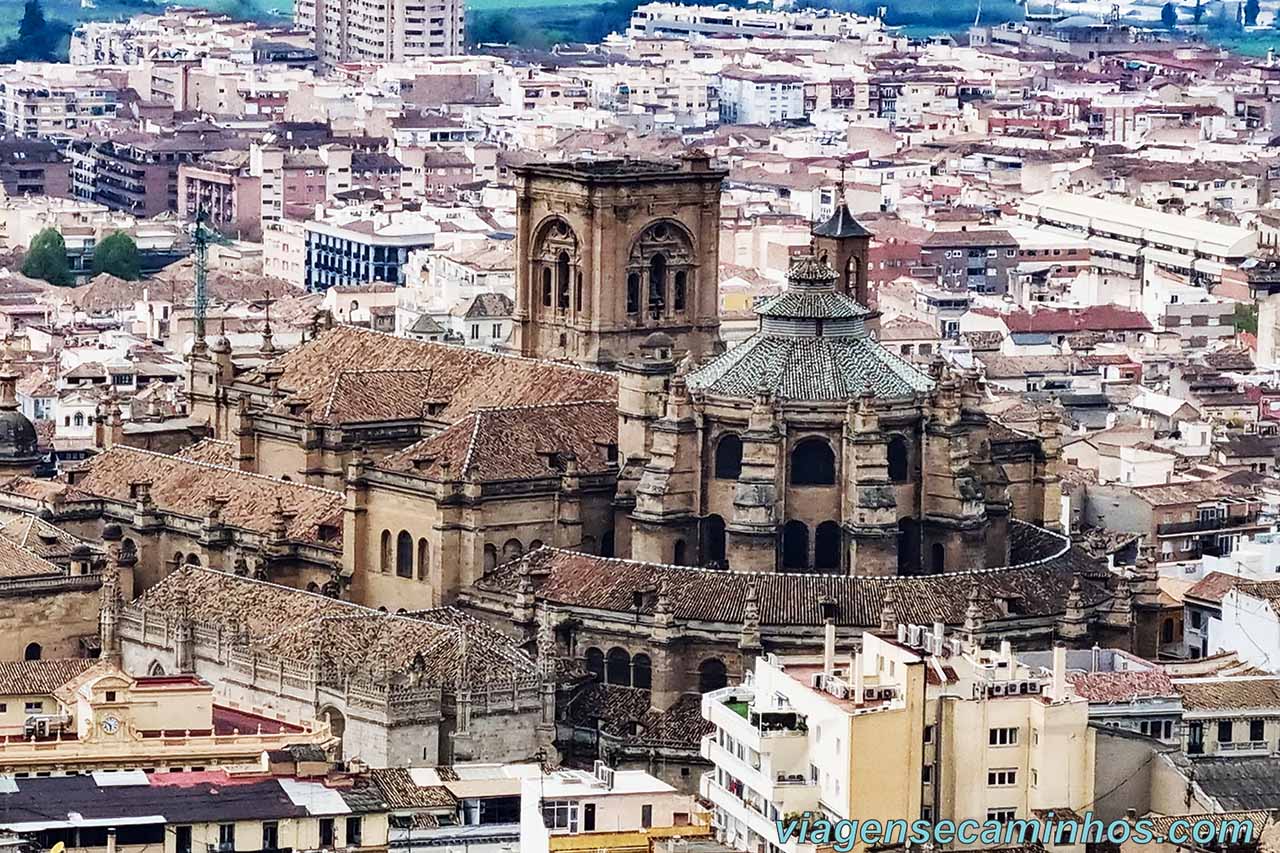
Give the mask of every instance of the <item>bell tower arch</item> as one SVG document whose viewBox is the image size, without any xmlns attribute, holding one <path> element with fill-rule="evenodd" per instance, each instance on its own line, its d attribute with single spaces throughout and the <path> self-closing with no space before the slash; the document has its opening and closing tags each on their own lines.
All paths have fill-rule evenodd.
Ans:
<svg viewBox="0 0 1280 853">
<path fill-rule="evenodd" d="M 694 151 L 678 163 L 630 160 L 530 164 L 515 169 L 517 185 L 516 310 L 512 349 L 525 356 L 568 361 L 611 370 L 655 331 L 670 335 L 677 357 L 689 352 L 699 359 L 721 352 L 718 310 L 718 250 L 721 183 L 727 172 L 712 167 L 707 156 Z"/>
</svg>

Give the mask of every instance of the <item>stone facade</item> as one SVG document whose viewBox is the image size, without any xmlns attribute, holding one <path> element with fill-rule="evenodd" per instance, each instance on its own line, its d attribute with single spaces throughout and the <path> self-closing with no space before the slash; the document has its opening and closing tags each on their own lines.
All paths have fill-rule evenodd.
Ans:
<svg viewBox="0 0 1280 853">
<path fill-rule="evenodd" d="M 711 167 L 708 157 L 692 151 L 679 165 L 631 160 L 527 165 L 517 168 L 517 290 L 513 350 L 525 356 L 559 359 L 593 367 L 610 368 L 637 349 L 648 335 L 659 330 L 671 338 L 675 351 L 701 358 L 719 352 L 718 269 L 721 182 L 727 172 Z"/>
</svg>

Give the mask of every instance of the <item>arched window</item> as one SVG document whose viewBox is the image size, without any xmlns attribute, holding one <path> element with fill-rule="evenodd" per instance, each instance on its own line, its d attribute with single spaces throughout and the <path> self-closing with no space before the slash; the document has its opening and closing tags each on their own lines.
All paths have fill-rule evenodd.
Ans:
<svg viewBox="0 0 1280 853">
<path fill-rule="evenodd" d="M 841 565 L 841 547 L 842 539 L 840 525 L 834 521 L 825 521 L 818 525 L 814 537 L 814 569 L 820 571 L 829 571 L 839 569 Z"/>
<path fill-rule="evenodd" d="M 353 315 L 359 308 L 359 304 L 357 300 L 352 300 L 350 304 L 350 311 Z"/>
<path fill-rule="evenodd" d="M 685 310 L 687 301 L 687 281 L 688 277 L 686 271 L 682 270 L 677 272 L 674 277 L 673 291 L 672 298 L 674 310 L 679 311 Z"/>
<path fill-rule="evenodd" d="M 418 541 L 418 557 L 417 561 L 418 571 L 418 580 L 428 580 L 430 567 L 430 544 L 426 538 L 420 538 Z"/>
<path fill-rule="evenodd" d="M 934 574 L 942 574 L 945 570 L 945 546 L 940 542 L 935 542 L 931 547 L 931 572 Z"/>
<path fill-rule="evenodd" d="M 173 559 L 175 569 L 183 567 L 185 564 L 185 558 L 182 552 L 175 552 Z"/>
<path fill-rule="evenodd" d="M 136 559 L 137 555 L 137 544 L 130 538 L 126 538 L 121 541 L 120 553 L 121 557 L 127 559 Z"/>
<path fill-rule="evenodd" d="M 631 686 L 631 659 L 629 654 L 626 650 L 619 647 L 615 647 L 609 651 L 606 664 L 607 683 L 626 686 Z"/>
<path fill-rule="evenodd" d="M 583 304 L 582 300 L 583 294 L 583 276 L 581 271 L 577 271 L 576 276 L 574 302 L 573 307 L 575 311 L 581 311 Z"/>
<path fill-rule="evenodd" d="M 483 556 L 484 570 L 487 572 L 495 568 L 498 561 L 498 553 L 496 547 L 490 544 L 486 544 L 483 549 Z"/>
<path fill-rule="evenodd" d="M 392 561 L 392 533 L 388 530 L 384 530 L 381 535 L 380 558 L 380 571 L 386 573 L 391 571 Z"/>
<path fill-rule="evenodd" d="M 662 314 L 666 301 L 666 287 L 667 261 L 664 254 L 655 254 L 649 261 L 649 282 L 648 305 L 650 312 L 656 314 Z"/>
<path fill-rule="evenodd" d="M 342 756 L 343 745 L 342 742 L 345 731 L 345 716 L 337 709 L 330 706 L 323 709 L 318 717 L 329 725 L 332 736 L 337 739 L 338 756 L 339 760 Z"/>
<path fill-rule="evenodd" d="M 153 661 L 149 666 L 147 674 L 153 677 L 161 677 L 166 674 L 163 665 L 158 661 Z"/>
<path fill-rule="evenodd" d="M 846 267 L 846 280 L 847 292 L 855 295 L 860 274 L 860 258 L 855 254 L 850 257 Z"/>
<path fill-rule="evenodd" d="M 676 565 L 686 565 L 686 544 L 683 539 L 679 539 L 674 543 L 673 550 L 673 563 Z"/>
<path fill-rule="evenodd" d="M 652 679 L 652 671 L 650 658 L 646 654 L 638 653 L 632 658 L 632 686 L 641 689 L 651 689 Z"/>
<path fill-rule="evenodd" d="M 909 452 L 907 440 L 904 436 L 896 434 L 889 439 L 887 447 L 888 476 L 890 480 L 897 483 L 906 482 L 909 478 Z"/>
<path fill-rule="evenodd" d="M 557 296 L 557 307 L 561 309 L 568 309 L 570 304 L 570 257 L 567 251 L 562 251 L 557 255 L 556 268 Z"/>
<path fill-rule="evenodd" d="M 703 521 L 702 549 L 703 553 L 702 564 L 709 566 L 724 567 L 726 563 L 726 547 L 725 524 L 724 520 L 721 516 L 713 514 L 706 517 Z"/>
<path fill-rule="evenodd" d="M 25 646 L 24 655 L 24 660 L 31 661 L 40 660 L 42 656 L 42 647 L 39 643 L 33 642 Z"/>
<path fill-rule="evenodd" d="M 835 464 L 834 455 L 828 442 L 824 438 L 812 437 L 800 441 L 791 453 L 790 479 L 791 485 L 833 485 L 835 481 Z"/>
<path fill-rule="evenodd" d="M 809 569 L 809 537 L 807 525 L 803 522 L 798 520 L 790 520 L 784 526 L 783 531 L 782 560 L 784 569 L 800 570 Z"/>
<path fill-rule="evenodd" d="M 80 427 L 84 425 L 85 421 L 84 416 L 82 412 L 76 412 L 74 416 L 74 426 Z"/>
<path fill-rule="evenodd" d="M 615 542 L 614 531 L 608 530 L 602 536 L 600 542 L 600 556 L 610 558 L 614 556 Z"/>
<path fill-rule="evenodd" d="M 638 273 L 633 272 L 627 276 L 627 293 L 626 300 L 628 314 L 635 314 L 639 312 L 640 296 L 640 277 Z"/>
<path fill-rule="evenodd" d="M 735 434 L 729 433 L 722 436 L 716 446 L 715 454 L 714 475 L 716 479 L 729 480 L 737 480 L 741 473 L 743 447 L 740 437 Z"/>
<path fill-rule="evenodd" d="M 413 563 L 414 549 L 412 536 L 406 531 L 401 531 L 398 535 L 396 541 L 396 575 L 405 578 L 413 578 Z"/>
<path fill-rule="evenodd" d="M 201 566 L 201 561 L 198 555 L 191 553 L 186 556 L 185 560 L 185 564 L 189 566 L 197 567 Z"/>
<path fill-rule="evenodd" d="M 530 542 L 528 550 L 530 552 L 537 550 L 545 545 L 541 539 L 535 539 Z"/>
<path fill-rule="evenodd" d="M 574 232 L 566 221 L 554 216 L 538 229 L 532 244 L 530 259 L 534 271 L 540 269 L 541 300 L 543 307 L 550 307 L 555 304 L 562 309 L 569 307 L 569 292 L 578 261 L 579 253 L 578 241 Z"/>
<path fill-rule="evenodd" d="M 595 681 L 603 683 L 605 680 L 605 660 L 603 651 L 598 648 L 592 647 L 587 649 L 585 659 L 585 664 L 587 671 L 593 675 Z"/>
<path fill-rule="evenodd" d="M 502 549 L 502 557 L 504 562 L 520 557 L 523 553 L 523 548 L 522 544 L 518 539 L 512 538 L 505 542 Z"/>
<path fill-rule="evenodd" d="M 727 686 L 727 671 L 723 662 L 715 658 L 710 658 L 702 662 L 699 667 L 699 693 L 705 693 L 720 689 Z"/>
<path fill-rule="evenodd" d="M 314 582 L 309 582 L 306 586 L 306 591 L 310 593 L 319 593 L 320 589 L 318 585 Z"/>
</svg>

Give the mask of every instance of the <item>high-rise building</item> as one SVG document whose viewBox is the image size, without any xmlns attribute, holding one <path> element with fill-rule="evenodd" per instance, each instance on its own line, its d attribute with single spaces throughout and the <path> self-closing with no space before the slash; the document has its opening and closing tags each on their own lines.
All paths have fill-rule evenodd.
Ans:
<svg viewBox="0 0 1280 853">
<path fill-rule="evenodd" d="M 298 25 L 312 31 L 316 53 L 324 65 L 356 61 L 401 61 L 423 56 L 445 56 L 463 53 L 464 11 L 462 0 L 298 0 L 295 6 L 295 20 Z"/>
</svg>

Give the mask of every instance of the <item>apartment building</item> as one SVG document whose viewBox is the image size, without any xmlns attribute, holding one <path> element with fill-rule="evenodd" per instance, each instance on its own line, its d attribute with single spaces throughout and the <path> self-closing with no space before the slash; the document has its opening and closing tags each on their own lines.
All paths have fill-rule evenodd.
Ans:
<svg viewBox="0 0 1280 853">
<path fill-rule="evenodd" d="M 899 626 L 895 636 L 864 633 L 861 653 L 836 657 L 834 626 L 828 622 L 825 654 L 821 659 L 767 655 L 756 660 L 755 668 L 744 683 L 703 694 L 703 716 L 716 727 L 702 742 L 702 753 L 715 767 L 701 779 L 701 795 L 713 803 L 713 824 L 721 841 L 743 850 L 809 851 L 814 846 L 779 839 L 773 821 L 805 812 L 856 820 L 1010 820 L 1031 818 L 1046 810 L 1085 808 L 1093 799 L 1094 757 L 1093 733 L 1088 726 L 1088 701 L 1077 697 L 1066 681 L 1066 651 L 1057 648 L 1050 668 L 1024 666 L 1014 658 L 1007 642 L 997 652 L 976 648 L 943 633 L 942 627 Z"/>
<path fill-rule="evenodd" d="M 64 65 L 23 65 L 9 67 L 0 77 L 0 129 L 9 134 L 27 138 L 65 139 L 97 120 L 116 117 L 120 94 L 126 84 L 125 78 L 114 79 L 110 73 L 96 69 L 91 72 Z"/>
<path fill-rule="evenodd" d="M 1009 232 L 1002 229 L 974 229 L 954 231 L 938 231 L 925 240 L 921 253 L 921 262 L 938 270 L 938 282 L 947 289 L 999 295 L 1007 294 L 1010 284 L 1010 271 L 1016 268 L 1018 263 L 1018 243 Z"/>
<path fill-rule="evenodd" d="M 434 221 L 414 211 L 364 207 L 339 209 L 328 214 L 325 218 L 304 223 L 306 254 L 305 284 L 308 290 L 324 290 L 335 285 L 352 285 L 381 282 L 405 285 L 405 265 L 411 251 L 432 247 L 440 227 Z"/>
<path fill-rule="evenodd" d="M 1175 679 L 1174 684 L 1181 697 L 1183 709 L 1183 730 L 1182 743 L 1185 754 L 1192 757 L 1264 756 L 1274 754 L 1280 741 L 1280 679 L 1273 676 L 1238 675 Z"/>
<path fill-rule="evenodd" d="M 230 151 L 210 154 L 191 164 L 181 164 L 178 169 L 178 211 L 185 219 L 194 221 L 198 215 L 204 215 L 211 227 L 230 235 L 249 240 L 261 240 L 261 180 L 250 173 L 248 151 Z"/>
<path fill-rule="evenodd" d="M 323 65 L 332 66 L 347 62 L 372 61 L 403 61 L 419 57 L 460 55 L 464 47 L 464 4 L 459 0 L 300 0 L 295 4 L 294 22 L 312 33 L 314 49 Z"/>
<path fill-rule="evenodd" d="M 757 8 L 737 9 L 722 5 L 687 5 L 665 2 L 653 2 L 639 5 L 632 14 L 627 35 L 634 38 L 647 36 L 708 37 L 743 36 L 747 37 L 765 35 L 793 37 L 843 38 L 858 39 L 869 45 L 883 46 L 887 50 L 905 44 L 905 39 L 893 37 L 879 18 L 821 10 L 788 11 Z"/>
<path fill-rule="evenodd" d="M 722 71 L 720 77 L 720 119 L 722 123 L 732 124 L 771 125 L 783 121 L 804 118 L 804 84 L 802 78 L 791 74 L 767 73 L 754 69 L 730 67 Z"/>
<path fill-rule="evenodd" d="M 71 197 L 70 165 L 57 146 L 49 141 L 0 136 L 0 184 L 7 196 L 38 196 Z"/>
<path fill-rule="evenodd" d="M 185 125 L 163 134 L 132 131 L 108 137 L 78 139 L 71 145 L 72 189 L 75 198 L 97 201 L 113 210 L 125 211 L 141 218 L 147 218 L 179 210 L 179 167 L 209 154 L 247 148 L 247 142 L 229 133 L 204 125 Z"/>
</svg>

